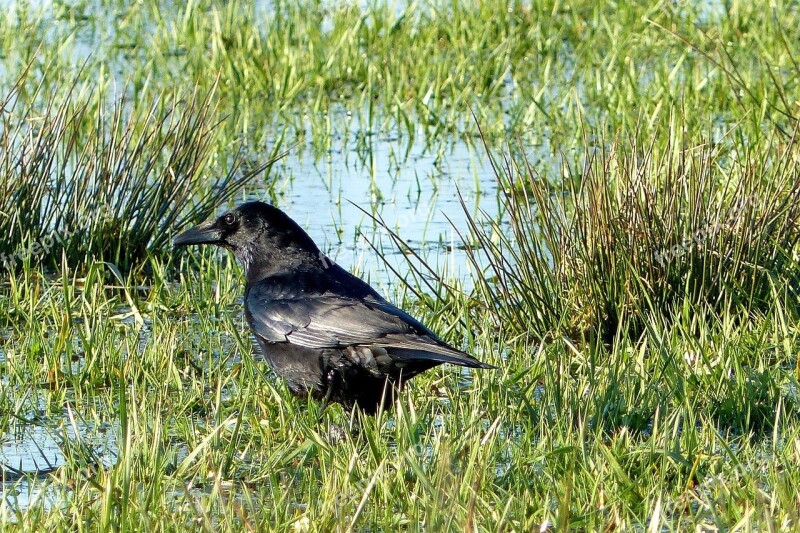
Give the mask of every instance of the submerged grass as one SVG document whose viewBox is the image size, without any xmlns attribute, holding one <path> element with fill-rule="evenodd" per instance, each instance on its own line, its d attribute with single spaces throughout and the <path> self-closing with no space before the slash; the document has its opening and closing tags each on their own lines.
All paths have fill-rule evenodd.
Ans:
<svg viewBox="0 0 800 533">
<path fill-rule="evenodd" d="M 460 531 L 789 529 L 798 527 L 800 474 L 797 284 L 798 191 L 796 129 L 798 12 L 796 4 L 658 2 L 648 5 L 595 2 L 473 3 L 337 6 L 325 2 L 273 3 L 267 15 L 245 2 L 194 2 L 184 5 L 147 2 L 55 3 L 50 14 L 20 2 L 0 18 L 4 103 L 0 126 L 2 250 L 14 252 L 76 223 L 83 232 L 43 265 L 26 259 L 0 281 L 0 452 L 27 442 L 34 468 L 2 456 L 1 530 L 456 530 Z M 496 158 L 502 221 L 472 216 L 462 244 L 472 255 L 473 279 L 451 280 L 411 258 L 407 287 L 390 296 L 452 342 L 501 369 L 476 374 L 443 367 L 416 378 L 392 412 L 365 419 L 334 406 L 320 417 L 318 405 L 295 400 L 255 356 L 239 306 L 241 272 L 230 260 L 207 253 L 169 258 L 152 252 L 185 217 L 204 216 L 246 177 L 233 169 L 241 145 L 245 161 L 262 160 L 284 128 L 324 154 L 337 134 L 336 106 L 366 118 L 352 143 L 369 158 L 369 139 L 379 128 L 436 142 L 474 131 L 466 104 L 472 106 L 491 154 L 499 153 L 496 141 L 517 135 L 520 152 Z"/>
</svg>

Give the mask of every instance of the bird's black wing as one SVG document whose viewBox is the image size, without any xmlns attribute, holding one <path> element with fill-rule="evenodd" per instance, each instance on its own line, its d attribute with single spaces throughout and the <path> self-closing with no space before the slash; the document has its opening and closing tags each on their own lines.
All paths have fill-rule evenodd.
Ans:
<svg viewBox="0 0 800 533">
<path fill-rule="evenodd" d="M 247 315 L 255 334 L 270 342 L 288 342 L 295 345 L 310 348 L 332 348 L 363 347 L 387 349 L 394 353 L 396 359 L 437 361 L 477 367 L 485 366 L 476 359 L 450 346 L 438 339 L 434 333 L 408 314 L 382 299 L 371 294 L 359 298 L 331 293 L 323 286 L 314 290 L 307 286 L 265 282 L 254 285 L 248 293 L 245 303 Z"/>
</svg>

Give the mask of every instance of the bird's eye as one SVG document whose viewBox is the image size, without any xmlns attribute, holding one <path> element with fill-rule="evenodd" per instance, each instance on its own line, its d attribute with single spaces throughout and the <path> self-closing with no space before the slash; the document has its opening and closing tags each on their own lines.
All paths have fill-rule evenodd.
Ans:
<svg viewBox="0 0 800 533">
<path fill-rule="evenodd" d="M 229 227 L 235 225 L 237 221 L 237 219 L 236 215 L 232 213 L 227 213 L 229 214 L 224 215 L 223 220 L 224 224 Z"/>
</svg>

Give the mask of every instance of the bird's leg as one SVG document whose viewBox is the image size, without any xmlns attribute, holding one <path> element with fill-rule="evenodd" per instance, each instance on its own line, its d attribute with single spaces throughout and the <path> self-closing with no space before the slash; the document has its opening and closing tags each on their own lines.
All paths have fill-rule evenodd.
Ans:
<svg viewBox="0 0 800 533">
<path fill-rule="evenodd" d="M 337 374 L 334 369 L 330 369 L 326 374 L 326 378 L 327 388 L 326 393 L 321 402 L 321 405 L 319 413 L 319 417 L 321 418 L 333 395 L 334 389 L 336 385 L 336 380 Z"/>
</svg>

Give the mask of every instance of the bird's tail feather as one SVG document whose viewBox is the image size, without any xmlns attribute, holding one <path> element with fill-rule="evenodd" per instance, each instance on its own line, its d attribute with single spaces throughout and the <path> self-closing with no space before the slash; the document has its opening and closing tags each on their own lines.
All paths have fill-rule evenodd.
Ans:
<svg viewBox="0 0 800 533">
<path fill-rule="evenodd" d="M 443 350 L 435 352 L 417 349 L 397 348 L 387 348 L 393 360 L 407 362 L 416 362 L 427 361 L 439 363 L 448 363 L 472 368 L 495 369 L 495 366 L 484 363 L 473 357 L 463 352 L 451 351 L 446 352 Z"/>
</svg>

